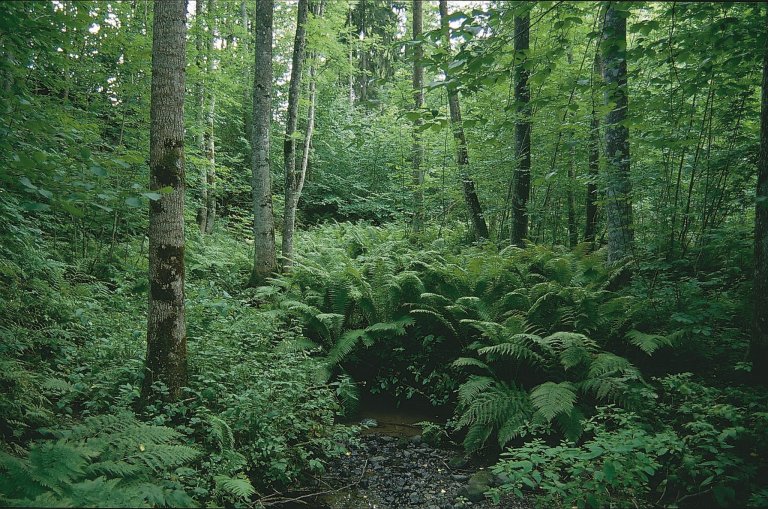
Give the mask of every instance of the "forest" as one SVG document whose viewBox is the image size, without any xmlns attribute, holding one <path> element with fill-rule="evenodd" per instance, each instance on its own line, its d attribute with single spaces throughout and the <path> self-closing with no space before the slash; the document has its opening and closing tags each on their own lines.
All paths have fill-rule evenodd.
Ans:
<svg viewBox="0 0 768 509">
<path fill-rule="evenodd" d="M 757 2 L 342 0 L 30 0 L 0 2 L 0 507 L 200 507 L 356 509 L 768 507 L 768 4 Z"/>
</svg>

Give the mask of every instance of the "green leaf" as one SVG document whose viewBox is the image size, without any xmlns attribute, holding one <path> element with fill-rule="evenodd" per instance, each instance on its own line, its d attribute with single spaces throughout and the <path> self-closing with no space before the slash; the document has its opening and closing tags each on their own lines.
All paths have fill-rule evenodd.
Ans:
<svg viewBox="0 0 768 509">
<path fill-rule="evenodd" d="M 125 199 L 125 204 L 129 206 L 129 207 L 136 208 L 141 206 L 141 201 L 136 197 L 129 197 Z"/>
<path fill-rule="evenodd" d="M 142 195 L 152 201 L 156 201 L 162 198 L 162 194 L 161 193 L 153 192 L 144 192 L 146 193 L 142 193 Z"/>
</svg>

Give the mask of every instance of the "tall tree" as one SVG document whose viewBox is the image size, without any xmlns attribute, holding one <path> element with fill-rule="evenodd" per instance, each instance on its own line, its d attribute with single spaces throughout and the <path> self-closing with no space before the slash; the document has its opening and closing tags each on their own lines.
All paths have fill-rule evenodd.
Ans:
<svg viewBox="0 0 768 509">
<path fill-rule="evenodd" d="M 588 174 L 589 178 L 586 188 L 585 210 L 586 220 L 585 226 L 584 241 L 590 243 L 594 243 L 596 235 L 598 211 L 598 188 L 597 184 L 599 176 L 599 118 L 597 114 L 595 101 L 593 94 L 590 121 L 590 127 L 587 146 L 588 156 Z M 600 74 L 600 61 L 599 54 L 595 56 L 593 68 L 593 77 Z"/>
<path fill-rule="evenodd" d="M 413 198 L 414 215 L 412 225 L 413 234 L 417 234 L 422 230 L 424 218 L 423 201 L 423 188 L 424 174 L 421 166 L 424 156 L 424 150 L 418 128 L 423 124 L 419 116 L 414 120 L 413 133 L 412 160 L 412 177 L 414 189 Z M 421 109 L 424 103 L 423 80 L 423 48 L 418 41 L 422 34 L 423 14 L 421 0 L 412 0 L 412 26 L 413 38 L 416 43 L 413 54 L 413 73 L 412 82 L 414 101 L 414 106 L 417 111 Z"/>
<path fill-rule="evenodd" d="M 252 158 L 252 179 L 254 222 L 253 226 L 254 240 L 254 263 L 251 278 L 251 285 L 263 284 L 266 278 L 277 271 L 274 222 L 272 199 L 270 155 L 270 136 L 272 97 L 273 59 L 272 52 L 274 0 L 257 0 L 255 23 L 255 66 L 253 96 L 253 126 L 251 134 Z"/>
<path fill-rule="evenodd" d="M 184 140 L 184 108 L 186 49 L 186 0 L 154 0 L 150 126 L 150 189 L 156 192 L 166 189 L 157 200 L 151 202 L 149 216 L 149 276 L 150 288 L 148 306 L 147 355 L 143 392 L 145 398 L 150 397 L 153 383 L 162 382 L 167 387 L 169 399 L 177 399 L 187 381 L 187 353 L 184 311 L 184 207 L 185 181 Z"/>
<path fill-rule="evenodd" d="M 475 240 L 485 239 L 489 238 L 488 229 L 476 191 L 474 180 L 469 176 L 469 161 L 466 138 L 463 128 L 458 92 L 453 84 L 448 86 L 448 99 L 451 123 L 456 149 L 456 160 L 459 171 L 465 203 L 467 207 Z M 450 42 L 447 0 L 439 0 L 441 27 L 444 33 L 444 41 L 447 50 L 450 54 Z M 446 81 L 450 81 L 449 77 L 446 73 Z"/>
<path fill-rule="evenodd" d="M 197 1 L 195 7 L 195 43 L 196 55 L 195 59 L 196 69 L 195 98 L 196 105 L 195 120 L 197 130 L 196 147 L 203 155 L 206 151 L 206 141 L 205 137 L 206 127 L 204 78 L 205 74 L 205 38 L 203 1 Z M 207 167 L 203 167 L 200 186 L 200 203 L 197 210 L 196 221 L 201 233 L 205 233 L 205 226 L 207 218 L 208 189 L 207 182 Z"/>
<path fill-rule="evenodd" d="M 306 26 L 308 15 L 308 0 L 298 0 L 297 22 L 293 52 L 291 74 L 288 99 L 286 127 L 283 149 L 284 157 L 285 195 L 283 234 L 281 250 L 282 254 L 282 268 L 288 271 L 293 264 L 293 239 L 297 206 L 304 180 L 304 175 L 296 171 L 296 162 L 297 122 L 302 72 L 304 64 L 306 49 Z"/>
<path fill-rule="evenodd" d="M 760 147 L 758 161 L 758 173 L 756 195 L 755 240 L 754 263 L 755 262 L 753 327 L 750 345 L 750 358 L 752 362 L 752 373 L 756 380 L 764 385 L 768 385 L 768 202 L 768 39 L 766 39 L 764 50 L 761 101 L 760 128 Z M 768 11 L 766 17 L 765 33 L 768 34 Z"/>
<path fill-rule="evenodd" d="M 529 218 L 528 213 L 528 204 L 530 193 L 531 171 L 530 139 L 531 135 L 530 108 L 530 91 L 528 83 L 529 71 L 526 66 L 527 53 L 529 48 L 530 16 L 526 13 L 522 15 L 516 15 L 514 19 L 514 46 L 515 52 L 523 55 L 515 65 L 515 78 L 514 91 L 517 116 L 515 126 L 515 153 L 517 168 L 514 181 L 513 202 L 512 206 L 513 214 L 511 229 L 511 244 L 522 247 L 528 235 Z"/>
<path fill-rule="evenodd" d="M 612 106 L 605 120 L 606 183 L 607 182 L 605 207 L 608 231 L 608 263 L 612 264 L 632 254 L 633 246 L 633 225 L 631 193 L 629 131 L 625 124 L 628 106 L 627 82 L 626 41 L 626 12 L 620 9 L 617 2 L 609 2 L 604 11 L 602 50 L 602 72 L 605 85 L 604 104 Z"/>
<path fill-rule="evenodd" d="M 208 40 L 206 79 L 206 119 L 205 142 L 205 153 L 208 164 L 206 171 L 206 215 L 203 232 L 207 234 L 212 233 L 216 215 L 216 205 L 217 201 L 216 190 L 215 132 L 215 110 L 216 98 L 213 83 L 215 68 L 215 61 L 214 57 L 215 51 L 216 28 L 215 17 L 215 0 L 208 0 L 207 4 L 208 24 Z"/>
</svg>

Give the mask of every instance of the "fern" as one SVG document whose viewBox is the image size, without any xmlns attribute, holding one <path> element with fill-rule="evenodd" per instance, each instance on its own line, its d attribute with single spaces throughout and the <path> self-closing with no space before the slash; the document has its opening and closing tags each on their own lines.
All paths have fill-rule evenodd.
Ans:
<svg viewBox="0 0 768 509">
<path fill-rule="evenodd" d="M 665 346 L 669 346 L 670 342 L 666 336 L 661 335 L 644 333 L 634 329 L 632 329 L 625 334 L 625 338 L 627 338 L 631 344 L 637 347 L 648 355 L 651 355 L 658 349 Z"/>
<path fill-rule="evenodd" d="M 326 361 L 331 364 L 337 364 L 349 355 L 360 340 L 368 334 L 365 330 L 358 329 L 345 332 L 329 351 L 326 357 Z"/>
<path fill-rule="evenodd" d="M 244 477 L 232 477 L 221 475 L 214 476 L 216 487 L 226 495 L 230 495 L 236 498 L 243 499 L 247 499 L 253 495 L 256 491 L 250 481 Z"/>
<path fill-rule="evenodd" d="M 190 447 L 173 443 L 179 439 L 179 434 L 172 429 L 140 423 L 130 414 L 125 414 L 93 417 L 70 429 L 55 431 L 56 439 L 34 443 L 26 455 L 18 458 L 0 451 L 0 502 L 7 505 L 58 506 L 86 506 L 145 507 L 161 505 L 194 505 L 192 499 L 184 493 L 180 485 L 174 482 L 158 480 L 173 468 L 190 462 L 199 456 L 199 452 Z"/>
<path fill-rule="evenodd" d="M 543 418 L 546 422 L 550 422 L 555 417 L 572 411 L 576 400 L 575 386 L 569 382 L 553 383 L 555 382 L 547 382 L 534 388 L 530 394 L 532 403 L 536 410 L 536 416 Z"/>
</svg>

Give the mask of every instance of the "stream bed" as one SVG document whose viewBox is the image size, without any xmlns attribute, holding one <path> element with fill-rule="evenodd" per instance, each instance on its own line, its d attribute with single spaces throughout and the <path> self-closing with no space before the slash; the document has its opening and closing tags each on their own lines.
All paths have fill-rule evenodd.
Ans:
<svg viewBox="0 0 768 509">
<path fill-rule="evenodd" d="M 495 508 L 514 509 L 531 507 L 525 500 L 505 499 L 499 504 L 493 504 L 482 495 L 488 487 L 497 485 L 498 481 L 483 464 L 465 459 L 461 448 L 433 447 L 421 440 L 421 427 L 415 424 L 424 421 L 443 422 L 445 416 L 418 407 L 396 408 L 378 404 L 370 404 L 360 410 L 359 418 L 369 426 L 361 432 L 358 445 L 350 445 L 348 454 L 329 464 L 326 472 L 320 480 L 320 485 L 326 493 L 316 498 L 312 507 L 327 509 L 384 509 L 417 508 L 432 509 Z"/>
</svg>

